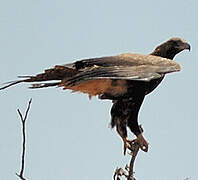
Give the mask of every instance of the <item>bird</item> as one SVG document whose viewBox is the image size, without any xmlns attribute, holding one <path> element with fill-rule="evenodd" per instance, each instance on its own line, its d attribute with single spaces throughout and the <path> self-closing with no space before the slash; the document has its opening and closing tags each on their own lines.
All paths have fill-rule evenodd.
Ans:
<svg viewBox="0 0 198 180">
<path fill-rule="evenodd" d="M 123 142 L 123 151 L 125 155 L 127 149 L 130 149 L 132 142 L 136 141 L 143 152 L 148 152 L 148 143 L 144 137 L 140 126 L 138 122 L 138 116 L 140 108 L 146 95 L 150 94 L 161 82 L 166 74 L 179 71 L 181 69 L 179 64 L 173 61 L 174 56 L 184 50 L 190 50 L 190 44 L 181 38 L 177 37 L 174 37 L 158 45 L 151 54 L 145 55 L 134 53 L 125 53 L 113 56 L 100 57 L 78 60 L 70 64 L 56 65 L 53 68 L 47 69 L 45 71 L 34 76 L 18 76 L 24 79 L 8 82 L 7 84 L 0 88 L 2 90 L 19 83 L 31 83 L 30 88 L 34 89 L 50 87 L 61 87 L 65 90 L 70 90 L 73 92 L 79 92 L 88 94 L 89 98 L 96 96 L 102 100 L 111 100 L 113 105 L 110 112 L 111 116 L 111 128 L 115 127 Z M 127 133 L 127 128 L 137 137 L 132 140 L 129 139 Z"/>
</svg>

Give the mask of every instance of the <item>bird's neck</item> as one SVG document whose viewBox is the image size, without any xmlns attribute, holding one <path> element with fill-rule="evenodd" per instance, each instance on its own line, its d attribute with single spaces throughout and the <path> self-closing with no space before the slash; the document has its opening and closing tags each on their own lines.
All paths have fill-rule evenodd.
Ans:
<svg viewBox="0 0 198 180">
<path fill-rule="evenodd" d="M 178 54 L 181 50 L 178 49 L 173 47 L 174 46 L 170 46 L 166 41 L 166 43 L 162 43 L 164 44 L 158 46 L 151 54 L 151 55 L 158 56 L 165 58 L 171 59 L 171 60 L 176 56 L 174 55 Z"/>
<path fill-rule="evenodd" d="M 163 48 L 163 52 L 160 48 L 156 48 L 151 54 L 151 55 L 158 56 L 165 58 L 167 58 L 172 60 L 175 56 L 177 53 L 175 51 L 171 50 L 164 50 Z"/>
</svg>

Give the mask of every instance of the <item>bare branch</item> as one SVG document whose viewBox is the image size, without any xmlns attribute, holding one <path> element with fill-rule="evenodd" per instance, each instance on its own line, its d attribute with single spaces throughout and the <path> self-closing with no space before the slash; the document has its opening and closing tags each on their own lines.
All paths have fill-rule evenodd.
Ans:
<svg viewBox="0 0 198 180">
<path fill-rule="evenodd" d="M 139 151 L 140 147 L 137 141 L 136 140 L 132 141 L 130 145 L 132 146 L 129 148 L 128 148 L 130 151 L 129 155 L 131 155 L 131 159 L 129 165 L 129 167 L 127 164 L 124 171 L 122 168 L 117 168 L 115 171 L 113 178 L 115 180 L 120 180 L 120 177 L 124 176 L 127 180 L 136 180 L 136 178 L 134 176 L 134 166 L 135 160 Z M 143 129 L 140 125 L 140 129 L 142 133 L 143 131 Z"/>
<path fill-rule="evenodd" d="M 127 164 L 124 171 L 122 168 L 117 168 L 115 171 L 113 178 L 115 180 L 120 180 L 120 177 L 124 176 L 127 180 L 136 180 L 134 176 L 134 165 L 136 157 L 140 148 L 140 147 L 137 141 L 135 141 L 131 143 L 131 146 L 129 155 L 131 155 L 131 159 L 129 165 L 129 167 Z"/>
<path fill-rule="evenodd" d="M 140 148 L 138 143 L 136 142 L 132 142 L 131 146 L 131 150 L 132 149 L 130 153 L 131 155 L 131 159 L 128 171 L 129 173 L 127 180 L 135 180 L 134 175 L 134 165 L 136 157 Z"/>
<path fill-rule="evenodd" d="M 188 177 L 183 180 L 188 180 L 192 178 L 190 177 Z"/>
<path fill-rule="evenodd" d="M 26 133 L 25 135 L 26 129 L 26 124 L 25 124 L 27 119 L 31 104 L 32 100 L 31 98 L 29 101 L 29 103 L 27 109 L 25 113 L 25 116 L 23 117 L 21 112 L 18 108 L 17 111 L 21 120 L 22 126 L 22 140 L 23 138 L 22 145 L 22 149 L 21 164 L 21 169 L 19 175 L 17 172 L 16 174 L 21 180 L 25 180 L 23 173 L 24 174 L 25 163 L 25 159 L 26 145 L 25 147 L 26 143 Z"/>
</svg>

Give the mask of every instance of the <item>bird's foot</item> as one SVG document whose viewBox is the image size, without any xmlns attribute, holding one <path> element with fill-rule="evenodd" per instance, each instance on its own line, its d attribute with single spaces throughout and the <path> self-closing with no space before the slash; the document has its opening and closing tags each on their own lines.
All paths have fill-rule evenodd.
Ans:
<svg viewBox="0 0 198 180">
<path fill-rule="evenodd" d="M 143 136 L 142 133 L 138 135 L 136 139 L 132 140 L 132 142 L 137 142 L 139 144 L 140 148 L 142 151 L 147 152 L 148 150 L 148 143 Z"/>
<path fill-rule="evenodd" d="M 129 149 L 131 149 L 131 140 L 130 140 L 127 138 L 123 138 L 124 147 L 123 148 L 123 154 L 125 155 L 126 154 L 126 150 Z"/>
<path fill-rule="evenodd" d="M 139 134 L 136 139 L 130 140 L 126 138 L 123 138 L 124 147 L 123 150 L 124 155 L 126 154 L 126 150 L 128 149 L 132 151 L 135 149 L 133 147 L 135 143 L 137 143 L 142 151 L 147 152 L 148 150 L 148 143 L 145 139 L 142 134 Z"/>
</svg>

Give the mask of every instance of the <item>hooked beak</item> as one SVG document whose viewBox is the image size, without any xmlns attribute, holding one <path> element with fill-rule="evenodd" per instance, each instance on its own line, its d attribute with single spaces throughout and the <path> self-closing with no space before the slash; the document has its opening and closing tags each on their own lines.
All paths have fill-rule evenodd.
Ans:
<svg viewBox="0 0 198 180">
<path fill-rule="evenodd" d="M 182 46 L 183 51 L 185 49 L 186 49 L 190 51 L 191 49 L 191 48 L 190 44 L 186 43 L 185 42 Z"/>
</svg>

